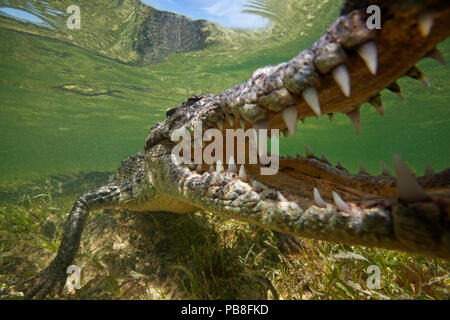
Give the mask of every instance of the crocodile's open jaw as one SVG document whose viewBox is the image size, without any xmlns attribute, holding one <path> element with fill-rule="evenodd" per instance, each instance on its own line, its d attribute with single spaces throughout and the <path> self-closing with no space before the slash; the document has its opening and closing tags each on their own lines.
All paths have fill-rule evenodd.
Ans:
<svg viewBox="0 0 450 320">
<path fill-rule="evenodd" d="M 414 64 L 427 56 L 445 63 L 435 45 L 447 38 L 450 32 L 450 6 L 447 1 L 432 0 L 427 1 L 364 2 L 365 6 L 351 7 L 360 1 L 347 1 L 341 16 L 317 42 L 286 63 L 257 70 L 252 78 L 218 95 L 192 96 L 179 107 L 168 110 L 167 120 L 152 129 L 147 139 L 145 149 L 150 155 L 152 181 L 163 181 L 157 187 L 161 193 L 200 208 L 283 232 L 326 240 L 414 251 L 449 257 L 447 250 L 450 237 L 448 230 L 450 206 L 450 169 L 436 175 L 430 167 L 426 176 L 417 180 L 399 156 L 395 156 L 396 178 L 392 178 L 385 167 L 382 175 L 375 177 L 365 174 L 363 167 L 360 174 L 350 174 L 339 165 L 333 166 L 324 158 L 319 159 L 310 154 L 305 157 L 281 158 L 277 175 L 260 175 L 261 165 L 236 166 L 227 164 L 178 166 L 174 164 L 170 170 L 165 169 L 174 145 L 170 134 L 181 128 L 191 133 L 195 133 L 195 124 L 201 122 L 203 130 L 218 128 L 226 138 L 226 129 L 279 129 L 285 134 L 295 134 L 297 121 L 310 117 L 331 116 L 335 113 L 345 113 L 360 132 L 360 105 L 369 101 L 382 115 L 384 111 L 379 92 L 386 88 L 401 95 L 396 80 L 405 75 L 429 84 L 421 71 Z M 382 25 L 380 30 L 368 29 L 366 11 L 368 3 L 380 5 L 382 16 Z M 406 221 L 399 217 L 403 214 L 409 217 Z"/>
</svg>

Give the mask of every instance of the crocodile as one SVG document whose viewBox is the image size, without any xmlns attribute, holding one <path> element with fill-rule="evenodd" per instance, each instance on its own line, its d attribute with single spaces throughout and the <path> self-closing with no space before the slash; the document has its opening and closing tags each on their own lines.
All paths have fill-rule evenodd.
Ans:
<svg viewBox="0 0 450 320">
<path fill-rule="evenodd" d="M 384 109 L 379 92 L 386 89 L 402 95 L 396 79 L 407 76 L 429 84 L 423 72 L 414 65 L 423 58 L 431 58 L 446 64 L 436 46 L 450 34 L 450 3 L 446 0 L 406 0 L 392 1 L 370 0 L 346 0 L 337 19 L 317 41 L 288 62 L 258 69 L 251 78 L 217 95 L 205 94 L 192 96 L 178 106 L 167 110 L 165 120 L 151 129 L 145 142 L 144 151 L 127 158 L 118 167 L 114 180 L 92 192 L 81 195 L 74 204 L 65 226 L 57 255 L 48 266 L 29 281 L 28 298 L 43 298 L 63 287 L 67 278 L 66 269 L 72 263 L 79 247 L 83 229 L 90 210 L 115 209 L 137 212 L 165 212 L 185 214 L 204 210 L 223 217 L 239 220 L 294 237 L 304 237 L 345 244 L 396 250 L 446 259 L 450 259 L 450 168 L 437 173 L 429 166 L 424 176 L 416 178 L 399 155 L 394 158 L 396 178 L 385 165 L 380 176 L 369 175 L 362 166 L 360 174 L 352 174 L 340 165 L 334 166 L 324 157 L 316 157 L 309 149 L 306 156 L 280 157 L 277 174 L 261 174 L 268 165 L 260 160 L 250 164 L 248 154 L 240 167 L 234 158 L 209 165 L 204 161 L 196 164 L 174 160 L 173 150 L 179 143 L 172 138 L 178 131 L 193 133 L 199 122 L 203 131 L 214 129 L 224 134 L 227 130 L 276 129 L 286 135 L 295 135 L 298 120 L 341 113 L 348 115 L 358 133 L 360 129 L 360 105 L 369 101 L 382 115 Z M 210 146 L 212 140 L 195 141 L 201 151 Z M 379 9 L 380 28 L 376 27 L 376 16 L 371 15 Z M 247 138 L 243 146 L 249 150 L 251 143 Z M 192 160 L 193 155 L 187 152 L 181 156 Z"/>
</svg>

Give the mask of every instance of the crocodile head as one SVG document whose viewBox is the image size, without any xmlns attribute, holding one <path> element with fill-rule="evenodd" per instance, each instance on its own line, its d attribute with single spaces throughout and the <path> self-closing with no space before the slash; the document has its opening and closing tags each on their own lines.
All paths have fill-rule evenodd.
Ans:
<svg viewBox="0 0 450 320">
<path fill-rule="evenodd" d="M 248 155 L 254 140 L 248 139 L 240 147 L 246 150 L 245 164 L 239 165 L 236 158 L 226 156 L 230 141 L 224 144 L 222 160 L 212 166 L 203 159 L 200 163 L 188 164 L 174 161 L 173 151 L 178 141 L 173 141 L 173 135 L 180 132 L 190 133 L 188 140 L 193 146 L 181 156 L 189 160 L 195 160 L 195 150 L 202 152 L 211 145 L 207 138 L 203 141 L 195 137 L 196 129 L 201 134 L 210 129 L 217 129 L 226 140 L 227 130 L 278 129 L 286 135 L 295 135 L 298 120 L 344 112 L 360 132 L 360 104 L 368 102 L 384 113 L 379 92 L 386 88 L 401 95 L 396 80 L 405 75 L 428 83 L 423 74 L 414 64 L 427 56 L 443 61 L 435 46 L 448 37 L 450 30 L 450 4 L 446 0 L 409 1 L 352 1 L 345 2 L 338 19 L 318 41 L 288 62 L 257 70 L 250 79 L 218 95 L 193 96 L 177 107 L 167 111 L 167 119 L 151 130 L 145 145 L 148 177 L 158 192 L 178 202 L 189 204 L 186 208 L 201 208 L 220 215 L 249 222 L 284 233 L 336 242 L 409 251 L 450 258 L 450 169 L 437 174 L 429 167 L 426 176 L 416 179 L 399 156 L 395 156 L 396 178 L 385 167 L 381 176 L 371 176 L 362 168 L 360 174 L 350 174 L 341 166 L 332 166 L 325 157 L 317 158 L 309 151 L 306 156 L 280 158 L 276 174 L 264 175 L 262 169 L 270 167 L 260 162 L 251 164 Z M 381 12 L 381 29 L 368 28 L 373 21 L 369 5 L 377 5 Z"/>
</svg>

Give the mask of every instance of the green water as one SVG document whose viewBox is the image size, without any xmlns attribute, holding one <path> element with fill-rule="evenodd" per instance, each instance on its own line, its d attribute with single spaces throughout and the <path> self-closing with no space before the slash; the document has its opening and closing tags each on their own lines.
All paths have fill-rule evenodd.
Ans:
<svg viewBox="0 0 450 320">
<path fill-rule="evenodd" d="M 171 55 L 165 63 L 141 67 L 127 65 L 64 42 L 6 28 L 0 28 L 0 177 L 3 181 L 30 180 L 51 174 L 78 171 L 113 170 L 123 158 L 142 149 L 149 129 L 165 118 L 165 110 L 180 103 L 192 94 L 218 93 L 250 77 L 254 70 L 262 66 L 286 61 L 311 44 L 327 27 L 331 21 L 317 16 L 311 32 L 294 40 L 277 41 L 261 40 L 257 36 L 245 41 L 234 40 L 214 43 L 203 50 Z M 380 173 L 379 160 L 383 160 L 392 168 L 392 158 L 395 153 L 401 154 L 417 174 L 422 174 L 428 162 L 438 171 L 450 165 L 450 140 L 449 75 L 448 70 L 432 60 L 424 60 L 418 64 L 433 84 L 431 89 L 427 89 L 419 82 L 405 78 L 399 81 L 406 98 L 403 102 L 391 92 L 383 92 L 383 100 L 386 107 L 385 117 L 381 117 L 368 105 L 364 105 L 362 111 L 363 132 L 357 137 L 349 120 L 344 115 L 337 115 L 331 124 L 326 117 L 319 119 L 307 119 L 306 126 L 300 123 L 297 136 L 281 140 L 281 154 L 303 152 L 306 143 L 319 155 L 323 152 L 333 164 L 338 160 L 351 171 L 356 171 L 359 160 L 373 174 Z M 450 40 L 438 45 L 444 55 L 450 61 Z"/>
</svg>

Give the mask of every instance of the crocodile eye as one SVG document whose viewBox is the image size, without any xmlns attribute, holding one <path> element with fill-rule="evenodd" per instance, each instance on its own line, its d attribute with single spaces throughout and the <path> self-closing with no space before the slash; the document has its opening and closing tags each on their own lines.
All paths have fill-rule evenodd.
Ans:
<svg viewBox="0 0 450 320">
<path fill-rule="evenodd" d="M 177 109 L 177 107 L 173 107 L 175 108 L 170 108 L 166 110 L 166 118 L 167 118 L 174 114 Z"/>
</svg>

